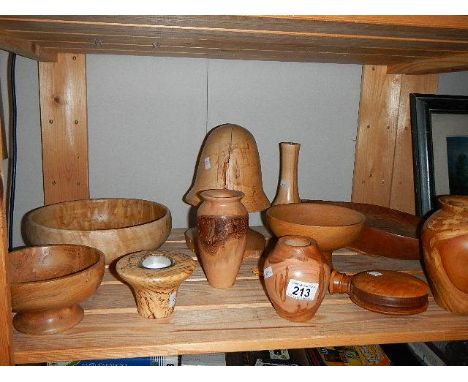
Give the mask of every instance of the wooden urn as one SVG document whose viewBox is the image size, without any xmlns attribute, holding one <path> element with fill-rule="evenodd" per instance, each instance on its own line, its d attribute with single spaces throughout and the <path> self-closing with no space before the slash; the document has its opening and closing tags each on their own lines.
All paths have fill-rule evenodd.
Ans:
<svg viewBox="0 0 468 382">
<path fill-rule="evenodd" d="M 240 268 L 247 242 L 248 220 L 248 213 L 241 201 L 244 195 L 241 191 L 223 190 L 207 190 L 199 193 L 203 200 L 197 211 L 197 252 L 203 269 L 210 285 L 216 288 L 228 288 L 233 286 Z"/>
<path fill-rule="evenodd" d="M 279 316 L 288 320 L 298 322 L 303 322 L 311 319 L 319 307 L 324 297 L 328 284 L 330 269 L 316 242 L 308 237 L 298 236 L 284 236 L 279 239 L 271 253 L 265 258 L 263 273 L 265 288 L 272 304 Z"/>
<path fill-rule="evenodd" d="M 442 208 L 430 216 L 423 226 L 422 241 L 424 262 L 432 292 L 438 305 L 451 312 L 462 314 L 468 314 L 468 196 L 446 196 L 438 198 Z"/>
<path fill-rule="evenodd" d="M 132 290 L 136 301 L 138 313 L 144 318 L 153 319 L 165 318 L 171 315 L 174 309 L 176 302 L 177 292 L 181 283 L 189 277 L 195 269 L 197 262 L 190 257 L 186 255 L 179 253 L 167 251 L 142 251 L 122 257 L 116 264 L 116 271 L 123 280 L 128 283 Z"/>
<path fill-rule="evenodd" d="M 387 270 L 368 270 L 370 271 L 361 272 L 351 276 L 346 274 L 333 271 L 330 278 L 329 289 L 330 294 L 341 293 L 349 294 L 351 300 L 357 305 L 365 309 L 376 312 L 391 315 L 410 315 L 424 312 L 427 309 L 429 288 L 425 282 L 411 275 L 405 273 Z"/>
</svg>

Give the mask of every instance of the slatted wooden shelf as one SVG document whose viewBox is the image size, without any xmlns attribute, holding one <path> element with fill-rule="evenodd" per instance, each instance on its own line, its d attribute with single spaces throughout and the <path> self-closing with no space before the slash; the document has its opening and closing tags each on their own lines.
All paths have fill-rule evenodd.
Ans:
<svg viewBox="0 0 468 382">
<path fill-rule="evenodd" d="M 45 61 L 55 61 L 57 53 L 91 53 L 239 59 L 365 64 L 370 65 L 389 65 L 389 73 L 430 73 L 468 69 L 468 18 L 464 16 L 0 16 L 0 49 L 10 50 L 34 59 Z"/>
<path fill-rule="evenodd" d="M 431 296 L 428 311 L 422 314 L 406 317 L 392 317 L 370 312 L 356 306 L 344 295 L 327 295 L 315 317 L 307 323 L 293 323 L 278 317 L 267 299 L 257 274 L 258 258 L 249 258 L 244 261 L 235 286 L 226 290 L 215 289 L 209 286 L 199 265 L 190 279 L 180 287 L 174 314 L 169 318 L 156 321 L 142 318 L 138 316 L 131 290 L 115 278 L 111 271 L 107 270 L 102 284 L 96 293 L 84 303 L 85 317 L 79 325 L 61 334 L 49 336 L 29 336 L 13 331 L 14 359 L 16 363 L 31 363 L 49 361 L 184 354 L 256 350 L 278 348 L 289 348 L 425 341 L 468 339 L 468 318 L 448 313 L 437 306 Z M 344 249 L 334 252 L 335 269 L 352 273 L 372 269 L 391 269 L 404 271 L 425 279 L 419 261 L 405 261 L 359 255 L 354 252 Z M 175 230 L 163 248 L 191 254 L 183 242 L 182 230 Z"/>
</svg>

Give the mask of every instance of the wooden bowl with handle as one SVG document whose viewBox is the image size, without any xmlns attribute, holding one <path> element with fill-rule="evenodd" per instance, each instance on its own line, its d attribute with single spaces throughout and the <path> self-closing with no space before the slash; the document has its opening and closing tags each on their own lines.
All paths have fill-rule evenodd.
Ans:
<svg viewBox="0 0 468 382">
<path fill-rule="evenodd" d="M 287 235 L 309 237 L 316 241 L 331 268 L 332 268 L 332 251 L 346 246 L 358 237 L 366 217 L 357 211 L 347 208 L 328 204 L 312 203 L 295 203 L 293 204 L 276 205 L 269 208 L 266 213 L 266 218 L 268 225 L 276 237 L 289 236 Z"/>
<path fill-rule="evenodd" d="M 54 245 L 38 247 L 28 247 L 11 252 L 8 257 L 12 305 L 12 310 L 17 313 L 13 320 L 14 327 L 20 332 L 39 335 L 52 334 L 66 330 L 76 325 L 83 319 L 84 311 L 78 304 L 94 293 L 101 283 L 104 272 L 104 254 L 98 250 L 90 247 L 74 245 Z"/>
<path fill-rule="evenodd" d="M 36 209 L 25 215 L 23 223 L 25 241 L 31 245 L 68 244 L 86 245 L 101 250 L 105 256 L 106 264 L 110 264 L 114 260 L 126 254 L 143 250 L 154 250 L 163 244 L 169 235 L 172 227 L 171 216 L 169 209 L 163 205 L 150 201 L 135 199 L 92 199 L 64 202 L 50 205 Z"/>
</svg>

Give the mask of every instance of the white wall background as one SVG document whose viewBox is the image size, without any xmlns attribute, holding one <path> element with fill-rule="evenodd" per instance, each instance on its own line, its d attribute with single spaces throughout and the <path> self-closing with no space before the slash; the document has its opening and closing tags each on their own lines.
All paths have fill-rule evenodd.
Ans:
<svg viewBox="0 0 468 382">
<path fill-rule="evenodd" d="M 186 227 L 189 207 L 181 199 L 191 184 L 197 155 L 206 131 L 222 123 L 237 123 L 249 129 L 256 139 L 261 159 L 264 189 L 270 201 L 275 195 L 279 169 L 279 141 L 293 141 L 301 143 L 299 170 L 300 197 L 350 201 L 360 88 L 361 66 L 349 65 L 145 57 L 89 55 L 87 61 L 90 186 L 91 197 L 133 197 L 154 200 L 167 205 L 173 214 L 173 227 Z M 18 144 L 17 188 L 14 222 L 14 246 L 22 244 L 19 226 L 20 220 L 27 211 L 43 204 L 37 66 L 36 62 L 18 56 L 17 61 Z M 439 94 L 468 94 L 468 73 L 441 74 Z M 8 125 L 7 82 L 7 54 L 0 51 L 0 84 L 6 125 Z M 257 213 L 250 216 L 252 225 L 262 224 Z"/>
</svg>

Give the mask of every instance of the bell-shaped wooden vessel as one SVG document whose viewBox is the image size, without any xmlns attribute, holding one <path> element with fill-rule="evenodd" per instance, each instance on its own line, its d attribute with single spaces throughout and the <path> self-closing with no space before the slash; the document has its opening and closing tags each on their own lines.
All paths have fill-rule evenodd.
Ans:
<svg viewBox="0 0 468 382">
<path fill-rule="evenodd" d="M 424 263 L 428 276 L 430 286 L 436 302 L 446 310 L 461 314 L 468 314 L 468 196 L 444 196 L 439 198 L 441 208 L 428 218 L 423 227 L 422 239 Z"/>
<path fill-rule="evenodd" d="M 199 193 L 203 200 L 197 211 L 197 253 L 208 281 L 211 286 L 218 288 L 228 288 L 233 285 L 240 268 L 246 246 L 248 225 L 248 213 L 241 201 L 243 193 L 239 191 L 227 190 L 207 190 Z"/>
<path fill-rule="evenodd" d="M 261 211 L 269 207 L 270 203 L 263 190 L 260 160 L 256 142 L 253 136 L 247 129 L 235 124 L 223 124 L 210 131 L 206 138 L 199 156 L 199 161 L 196 169 L 195 178 L 192 186 L 183 199 L 192 206 L 198 206 L 201 202 L 199 192 L 210 189 L 225 189 L 241 191 L 244 195 L 243 203 L 249 212 Z"/>
<path fill-rule="evenodd" d="M 298 236 L 285 236 L 280 238 L 272 251 L 265 260 L 263 272 L 265 287 L 271 302 L 279 316 L 291 321 L 302 322 L 311 319 L 321 304 L 328 286 L 330 269 L 316 242 L 308 237 Z"/>
</svg>

